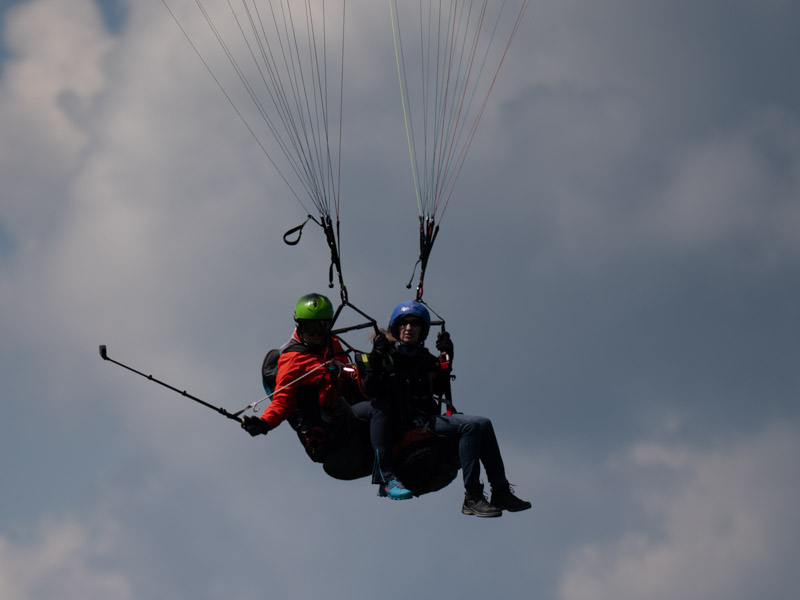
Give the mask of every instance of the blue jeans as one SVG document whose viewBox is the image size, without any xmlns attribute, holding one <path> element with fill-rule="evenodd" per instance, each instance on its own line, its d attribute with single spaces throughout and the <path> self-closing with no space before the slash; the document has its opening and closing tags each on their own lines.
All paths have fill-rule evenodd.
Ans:
<svg viewBox="0 0 800 600">
<path fill-rule="evenodd" d="M 357 418 L 369 421 L 371 444 L 375 453 L 376 464 L 373 473 L 373 483 L 380 483 L 394 477 L 392 461 L 392 429 L 391 410 L 386 402 L 379 400 L 358 402 L 350 407 Z"/>
<path fill-rule="evenodd" d="M 488 418 L 461 414 L 454 414 L 449 416 L 441 415 L 433 415 L 430 419 L 430 426 L 435 433 L 447 437 L 457 437 L 459 441 L 459 454 L 465 488 L 469 489 L 477 489 L 480 485 L 480 463 L 483 463 L 489 483 L 494 486 L 507 484 L 503 462 L 492 423 Z"/>
</svg>

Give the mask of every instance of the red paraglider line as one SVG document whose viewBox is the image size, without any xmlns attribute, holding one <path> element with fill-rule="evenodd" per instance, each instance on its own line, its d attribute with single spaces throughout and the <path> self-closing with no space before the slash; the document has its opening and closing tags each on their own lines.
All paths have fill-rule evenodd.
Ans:
<svg viewBox="0 0 800 600">
<path fill-rule="evenodd" d="M 479 36 L 482 29 L 485 17 L 487 2 L 484 2 L 476 31 L 468 68 L 466 72 L 466 80 L 462 87 L 463 91 L 460 98 L 458 111 L 451 131 L 450 142 L 448 145 L 448 152 L 441 178 L 442 183 L 447 182 L 447 174 L 450 170 L 452 154 L 455 147 L 457 137 L 455 133 L 459 128 L 458 126 L 461 121 L 464 104 L 468 89 L 478 45 Z M 435 215 L 442 197 L 441 194 L 437 194 L 437 200 L 434 212 Z M 456 173 L 456 179 L 460 170 L 460 168 Z M 476 120 L 480 118 L 480 112 Z"/>
<path fill-rule="evenodd" d="M 476 118 L 471 128 L 468 139 L 457 160 L 458 168 L 454 177 L 450 185 L 446 200 L 439 218 L 440 222 L 446 210 L 453 193 L 455 184 L 465 161 L 466 156 L 473 140 L 477 129 L 478 124 L 488 102 L 489 97 L 498 77 L 500 70 L 505 59 L 512 41 L 515 36 L 525 11 L 529 3 L 529 0 L 525 0 L 517 17 L 499 63 Z"/>
</svg>

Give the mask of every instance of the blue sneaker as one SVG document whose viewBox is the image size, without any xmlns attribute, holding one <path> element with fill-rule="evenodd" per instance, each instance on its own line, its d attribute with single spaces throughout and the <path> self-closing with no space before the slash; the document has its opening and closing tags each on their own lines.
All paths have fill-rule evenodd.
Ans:
<svg viewBox="0 0 800 600">
<path fill-rule="evenodd" d="M 388 497 L 393 500 L 403 500 L 412 498 L 413 496 L 412 492 L 406 488 L 397 478 L 392 478 L 387 481 L 379 485 L 378 495 L 381 497 Z"/>
</svg>

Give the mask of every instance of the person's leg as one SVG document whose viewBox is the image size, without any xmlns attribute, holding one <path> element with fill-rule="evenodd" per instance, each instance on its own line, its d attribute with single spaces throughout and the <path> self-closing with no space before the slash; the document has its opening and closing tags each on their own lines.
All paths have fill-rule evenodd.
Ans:
<svg viewBox="0 0 800 600">
<path fill-rule="evenodd" d="M 389 413 L 389 408 L 384 402 L 377 401 L 365 401 L 354 404 L 351 408 L 356 417 L 369 421 L 370 437 L 371 445 L 379 460 L 380 469 L 385 473 L 393 473 L 391 462 L 391 428 L 391 421 Z"/>
<path fill-rule="evenodd" d="M 473 417 L 481 429 L 481 452 L 480 457 L 486 471 L 486 475 L 492 491 L 490 504 L 498 509 L 516 512 L 531 508 L 531 503 L 515 496 L 506 477 L 504 465 L 492 422 L 488 418 L 480 417 Z"/>
<path fill-rule="evenodd" d="M 500 486 L 507 483 L 504 465 L 498 443 L 492 423 L 490 419 L 483 417 L 473 417 L 480 428 L 481 436 L 480 459 L 484 466 L 489 484 L 493 486 Z"/>
<path fill-rule="evenodd" d="M 379 485 L 379 495 L 389 497 L 393 499 L 407 499 L 412 497 L 412 493 L 408 491 L 395 475 L 392 463 L 392 424 L 390 408 L 387 403 L 380 400 L 357 402 L 351 408 L 356 417 L 369 421 L 370 427 L 370 439 L 375 455 L 372 482 Z"/>
<path fill-rule="evenodd" d="M 450 437 L 458 437 L 459 443 L 459 456 L 463 473 L 465 492 L 464 502 L 462 506 L 462 513 L 482 517 L 497 517 L 502 515 L 502 510 L 493 506 L 487 501 L 483 492 L 483 485 L 480 481 L 480 465 L 485 424 L 483 418 L 460 414 L 455 414 L 448 416 L 434 416 L 431 420 L 431 428 L 439 435 Z M 490 460 L 492 470 L 496 470 L 496 465 Z"/>
<path fill-rule="evenodd" d="M 435 415 L 430 420 L 431 429 L 437 434 L 447 437 L 457 437 L 459 441 L 458 446 L 464 484 L 466 488 L 474 487 L 480 485 L 481 425 L 474 417 L 458 413 L 449 416 Z"/>
<path fill-rule="evenodd" d="M 531 503 L 515 496 L 506 477 L 504 465 L 492 423 L 489 419 L 482 420 L 482 440 L 481 457 L 492 491 L 490 504 L 498 509 L 516 512 L 531 508 Z"/>
</svg>

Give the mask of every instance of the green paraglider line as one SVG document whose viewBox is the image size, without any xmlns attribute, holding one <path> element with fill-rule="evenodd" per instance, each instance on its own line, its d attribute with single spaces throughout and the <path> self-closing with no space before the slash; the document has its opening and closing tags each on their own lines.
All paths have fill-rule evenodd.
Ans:
<svg viewBox="0 0 800 600">
<path fill-rule="evenodd" d="M 502 19 L 504 24 L 513 25 L 504 46 L 500 46 L 499 61 L 488 68 L 488 63 L 494 63 L 494 46 L 507 0 L 497 1 L 497 6 L 489 0 L 473 2 L 431 2 L 425 15 L 420 1 L 418 50 L 420 54 L 421 80 L 421 106 L 415 91 L 412 99 L 413 73 L 405 68 L 414 44 L 408 44 L 403 35 L 405 5 L 397 0 L 390 0 L 389 4 L 397 72 L 414 188 L 419 211 L 420 254 L 406 288 L 411 289 L 418 265 L 421 270 L 415 298 L 421 302 L 424 290 L 423 285 L 430 253 L 481 119 L 503 64 L 530 0 L 521 0 L 510 20 Z M 415 116 L 422 120 L 422 138 L 415 134 Z M 434 5 L 438 5 L 438 14 L 430 9 Z M 495 16 L 490 18 L 489 6 Z"/>
<path fill-rule="evenodd" d="M 215 74 L 177 18 L 165 0 L 161 1 L 193 50 L 225 97 L 260 148 L 278 174 L 301 205 L 305 208 L 304 204 L 284 175 L 243 115 L 240 111 Z"/>
<path fill-rule="evenodd" d="M 451 181 L 442 212 L 443 215 L 452 196 L 457 178 L 460 173 L 477 129 L 478 124 L 488 102 L 489 97 L 493 89 L 503 64 L 508 53 L 509 48 L 516 34 L 525 12 L 528 6 L 529 0 L 525 0 L 516 18 L 509 38 L 503 51 L 502 56 L 479 110 L 478 115 L 473 124 L 467 137 L 467 141 L 460 153 L 456 162 L 458 166 L 455 176 Z M 497 28 L 497 23 L 495 23 L 495 29 L 492 34 L 493 39 Z M 483 70 L 483 64 L 480 69 Z"/>
<path fill-rule="evenodd" d="M 270 133 L 282 157 L 273 158 L 214 70 L 166 0 L 161 1 L 187 41 L 285 184 L 309 215 L 306 221 L 284 233 L 284 241 L 291 246 L 299 243 L 305 223 L 310 219 L 322 227 L 331 255 L 328 287 L 334 287 L 334 268 L 337 273 L 343 305 L 350 304 L 342 276 L 339 213 L 342 176 L 342 155 L 346 17 L 346 1 L 341 3 L 341 45 L 328 49 L 329 35 L 326 4 L 322 5 L 321 23 L 313 12 L 311 0 L 304 0 L 304 16 L 288 1 L 276 2 L 261 10 L 255 1 L 242 0 L 240 7 L 235 9 L 231 0 L 226 0 L 235 33 L 231 40 L 217 23 L 217 15 L 208 11 L 201 0 L 193 0 L 221 50 Z M 334 112 L 330 102 L 335 95 L 329 85 L 329 73 L 332 81 L 339 80 L 338 132 L 332 132 Z M 230 42 L 241 40 L 246 51 L 237 57 Z M 252 82 L 244 68 L 251 62 L 255 70 Z M 335 54 L 339 55 L 338 74 L 331 67 Z M 307 196 L 317 209 L 309 211 L 304 202 Z M 289 183 L 290 171 L 296 176 L 297 183 Z M 304 26 L 308 30 L 305 38 L 299 33 Z M 338 146 L 338 159 L 333 153 Z"/>
<path fill-rule="evenodd" d="M 406 104 L 403 80 L 401 73 L 400 60 L 402 53 L 398 49 L 398 29 L 395 25 L 395 19 L 396 3 L 390 0 L 390 13 L 396 62 L 400 89 L 401 101 L 403 110 L 404 122 L 409 150 L 412 173 L 419 211 L 421 216 L 423 210 L 419 190 L 415 165 L 413 148 L 409 126 L 408 111 Z"/>
</svg>

